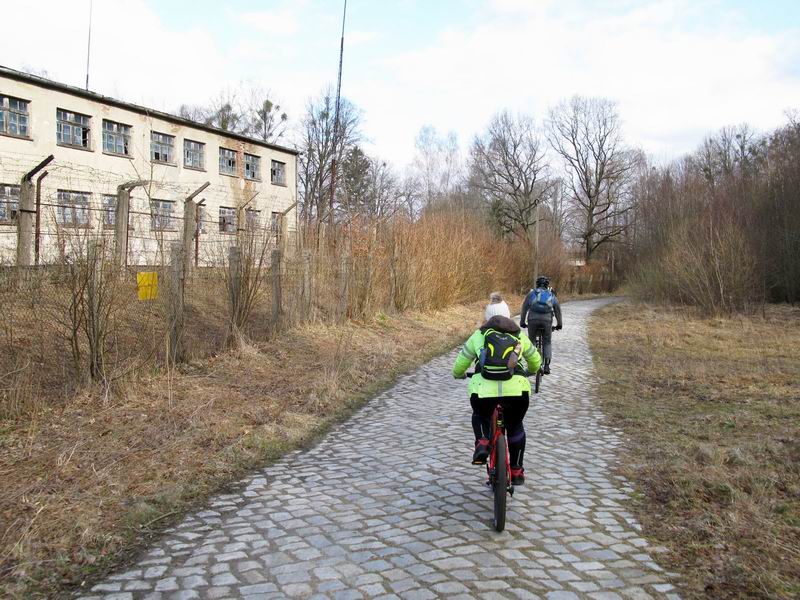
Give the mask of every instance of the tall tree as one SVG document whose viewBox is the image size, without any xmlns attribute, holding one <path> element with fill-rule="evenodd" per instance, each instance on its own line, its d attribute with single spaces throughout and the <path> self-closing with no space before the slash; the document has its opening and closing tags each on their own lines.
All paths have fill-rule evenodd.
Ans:
<svg viewBox="0 0 800 600">
<path fill-rule="evenodd" d="M 570 197 L 575 213 L 576 232 L 582 243 L 587 261 L 599 247 L 623 234 L 629 222 L 626 216 L 631 207 L 625 194 L 635 156 L 624 146 L 620 121 L 615 104 L 606 99 L 575 96 L 571 100 L 561 103 L 550 111 L 548 122 L 548 139 L 553 149 L 563 160 L 566 173 L 565 180 L 570 192 Z"/>
<path fill-rule="evenodd" d="M 305 223 L 309 224 L 315 219 L 320 222 L 326 219 L 329 211 L 331 175 L 333 158 L 340 164 L 346 152 L 360 141 L 360 115 L 355 106 L 345 99 L 340 100 L 339 135 L 334 141 L 335 98 L 329 88 L 319 96 L 309 101 L 301 124 L 299 149 L 302 153 L 300 159 L 301 213 Z"/>
<path fill-rule="evenodd" d="M 457 190 L 461 183 L 462 175 L 462 164 L 457 135 L 452 132 L 445 136 L 439 134 L 433 126 L 425 125 L 420 131 L 415 141 L 416 152 L 412 167 L 422 201 L 425 208 L 432 208 L 450 198 Z"/>
<path fill-rule="evenodd" d="M 554 181 L 547 177 L 548 167 L 542 142 L 529 115 L 512 115 L 508 110 L 495 115 L 483 133 L 474 139 L 471 150 L 471 185 L 478 189 L 490 204 L 492 214 L 503 231 L 516 234 L 530 241 L 537 219 L 537 206 L 547 201 L 554 187 Z"/>
</svg>

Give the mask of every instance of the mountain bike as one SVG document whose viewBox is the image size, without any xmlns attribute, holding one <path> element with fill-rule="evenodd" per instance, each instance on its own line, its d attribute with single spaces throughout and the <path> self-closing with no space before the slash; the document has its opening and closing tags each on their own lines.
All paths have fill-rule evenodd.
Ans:
<svg viewBox="0 0 800 600">
<path fill-rule="evenodd" d="M 493 524 L 496 532 L 501 532 L 505 529 L 507 496 L 514 494 L 514 488 L 511 482 L 511 474 L 510 457 L 504 423 L 502 402 L 498 402 L 492 416 L 492 429 L 487 464 L 487 486 L 491 487 L 493 492 Z M 475 373 L 468 373 L 469 378 Z"/>
</svg>

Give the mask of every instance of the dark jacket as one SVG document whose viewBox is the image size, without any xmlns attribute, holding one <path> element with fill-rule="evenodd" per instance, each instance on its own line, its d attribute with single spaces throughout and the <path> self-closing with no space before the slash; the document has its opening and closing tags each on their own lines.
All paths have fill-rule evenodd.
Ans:
<svg viewBox="0 0 800 600">
<path fill-rule="evenodd" d="M 527 323 L 528 319 L 533 320 L 548 320 L 552 321 L 554 315 L 558 326 L 562 326 L 562 316 L 560 306 L 554 292 L 553 295 L 553 303 L 552 310 L 547 313 L 539 313 L 531 310 L 534 301 L 539 288 L 530 291 L 525 298 L 520 313 L 520 323 L 521 327 L 527 327 Z"/>
</svg>

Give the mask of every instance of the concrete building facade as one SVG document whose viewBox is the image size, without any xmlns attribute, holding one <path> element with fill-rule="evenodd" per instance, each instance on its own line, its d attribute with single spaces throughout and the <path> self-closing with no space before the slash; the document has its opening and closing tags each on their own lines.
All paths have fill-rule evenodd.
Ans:
<svg viewBox="0 0 800 600">
<path fill-rule="evenodd" d="M 0 67 L 0 262 L 13 263 L 17 241 L 20 187 L 23 177 L 50 154 L 54 157 L 42 172 L 33 177 L 38 201 L 36 235 L 40 264 L 66 259 L 85 238 L 114 237 L 116 209 L 119 187 L 131 183 L 126 255 L 128 264 L 161 264 L 171 242 L 182 239 L 183 201 L 204 183 L 210 184 L 194 200 L 199 203 L 195 245 L 198 264 L 215 264 L 242 230 L 257 230 L 275 238 L 296 230 L 297 172 L 297 151 L 3 67 Z"/>
</svg>

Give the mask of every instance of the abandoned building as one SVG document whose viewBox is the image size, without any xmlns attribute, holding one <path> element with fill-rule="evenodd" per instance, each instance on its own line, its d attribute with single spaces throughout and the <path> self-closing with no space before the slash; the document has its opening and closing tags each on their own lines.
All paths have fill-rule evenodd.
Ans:
<svg viewBox="0 0 800 600">
<path fill-rule="evenodd" d="M 192 248 L 197 264 L 214 264 L 243 231 L 256 231 L 275 241 L 296 230 L 297 151 L 8 68 L 0 67 L 0 263 L 13 264 L 17 251 L 21 185 L 27 175 L 37 208 L 23 211 L 36 217 L 30 219 L 36 263 L 43 264 L 65 259 L 88 239 L 118 240 L 117 216 L 127 213 L 124 248 L 126 265 L 161 264 L 171 244 L 184 238 L 184 201 L 208 182 L 208 186 L 195 196 Z M 118 212 L 120 194 L 125 193 L 125 212 Z M 51 156 L 49 163 L 29 177 L 30 172 Z"/>
</svg>

